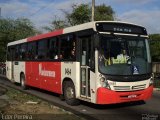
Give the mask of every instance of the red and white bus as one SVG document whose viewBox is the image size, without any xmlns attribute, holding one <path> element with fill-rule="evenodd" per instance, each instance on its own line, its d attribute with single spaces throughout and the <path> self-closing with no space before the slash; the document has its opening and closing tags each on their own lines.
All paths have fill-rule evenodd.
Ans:
<svg viewBox="0 0 160 120">
<path fill-rule="evenodd" d="M 35 87 L 63 95 L 67 103 L 71 105 L 75 105 L 79 103 L 79 100 L 82 100 L 97 104 L 110 104 L 134 101 L 145 101 L 151 97 L 153 89 L 153 81 L 151 75 L 151 59 L 147 32 L 145 28 L 141 26 L 130 23 L 114 21 L 95 21 L 55 31 L 8 43 L 7 50 L 7 59 L 6 63 L 7 73 L 7 78 L 14 82 L 20 83 L 24 90 L 28 86 Z"/>
</svg>

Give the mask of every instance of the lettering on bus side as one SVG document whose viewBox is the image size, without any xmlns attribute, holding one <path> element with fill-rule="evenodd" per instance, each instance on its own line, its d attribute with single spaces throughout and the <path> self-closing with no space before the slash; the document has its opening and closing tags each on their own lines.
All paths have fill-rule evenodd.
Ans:
<svg viewBox="0 0 160 120">
<path fill-rule="evenodd" d="M 69 68 L 65 68 L 65 75 L 71 75 L 71 69 Z"/>
<path fill-rule="evenodd" d="M 39 64 L 39 75 L 47 77 L 51 77 L 55 78 L 55 71 L 52 71 L 46 70 L 42 68 L 42 64 Z"/>
</svg>

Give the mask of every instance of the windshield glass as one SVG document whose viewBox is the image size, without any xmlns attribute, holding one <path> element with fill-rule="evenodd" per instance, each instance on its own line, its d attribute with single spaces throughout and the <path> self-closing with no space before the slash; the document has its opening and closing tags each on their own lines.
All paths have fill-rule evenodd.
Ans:
<svg viewBox="0 0 160 120">
<path fill-rule="evenodd" d="M 107 37 L 106 35 L 102 35 L 100 38 L 100 42 L 99 59 L 99 68 L 100 72 L 104 74 L 115 75 L 129 75 L 146 74 L 151 72 L 151 68 L 150 66 L 151 64 L 150 53 L 148 45 L 148 40 L 144 38 L 136 37 L 125 37 L 119 36 L 121 37 L 115 36 Z"/>
</svg>

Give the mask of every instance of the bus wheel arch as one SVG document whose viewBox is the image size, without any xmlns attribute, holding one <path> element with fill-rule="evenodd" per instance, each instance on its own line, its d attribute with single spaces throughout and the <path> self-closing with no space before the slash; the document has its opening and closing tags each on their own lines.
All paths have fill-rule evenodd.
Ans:
<svg viewBox="0 0 160 120">
<path fill-rule="evenodd" d="M 79 105 L 80 101 L 76 98 L 76 93 L 75 86 L 72 80 L 73 79 L 67 78 L 66 77 L 63 81 L 62 85 L 62 89 L 64 98 L 65 99 L 67 104 L 72 105 L 72 106 Z"/>
<path fill-rule="evenodd" d="M 20 74 L 20 84 L 23 90 L 26 90 L 27 88 L 26 82 L 25 75 L 22 71 Z"/>
</svg>

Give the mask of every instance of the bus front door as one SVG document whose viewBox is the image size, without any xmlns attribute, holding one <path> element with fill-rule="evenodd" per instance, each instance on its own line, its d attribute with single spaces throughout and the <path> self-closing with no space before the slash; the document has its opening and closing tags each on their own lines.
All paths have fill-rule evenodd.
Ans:
<svg viewBox="0 0 160 120">
<path fill-rule="evenodd" d="M 80 93 L 82 98 L 90 98 L 90 64 L 89 66 L 90 59 L 91 53 L 90 55 L 91 49 L 91 43 L 90 36 L 88 36 L 80 38 L 81 43 L 80 47 L 81 45 L 80 52 L 81 50 L 80 55 L 80 60 L 81 58 L 80 66 L 81 64 L 80 70 L 81 68 L 80 72 L 81 70 L 80 86 Z"/>
</svg>

